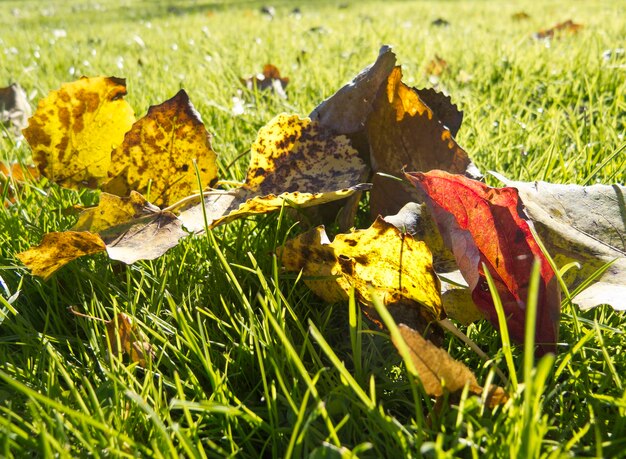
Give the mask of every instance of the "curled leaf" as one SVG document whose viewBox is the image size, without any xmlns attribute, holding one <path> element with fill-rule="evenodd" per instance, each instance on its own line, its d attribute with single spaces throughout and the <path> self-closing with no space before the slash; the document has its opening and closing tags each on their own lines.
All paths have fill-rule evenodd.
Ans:
<svg viewBox="0 0 626 459">
<path fill-rule="evenodd" d="M 111 160 L 111 151 L 122 143 L 125 134 L 134 122 L 133 110 L 123 97 L 127 93 L 124 79 L 108 77 L 84 78 L 80 80 L 62 85 L 60 89 L 51 92 L 39 102 L 36 112 L 29 120 L 29 124 L 23 133 L 33 152 L 33 158 L 41 173 L 50 180 L 63 186 L 73 188 L 81 186 L 96 187 L 106 179 Z"/>
<path fill-rule="evenodd" d="M 112 179 L 105 185 L 105 191 L 122 196 L 128 195 L 133 190 L 144 194 L 150 189 L 151 201 L 158 205 L 167 205 L 198 192 L 198 180 L 194 163 L 196 162 L 202 184 L 206 186 L 212 185 L 217 179 L 216 155 L 211 146 L 210 136 L 185 91 L 181 89 L 174 97 L 159 105 L 150 107 L 146 116 L 137 121 L 126 134 L 122 143 L 112 154 L 112 163 L 107 175 Z"/>
<path fill-rule="evenodd" d="M 18 259 L 30 269 L 34 275 L 47 279 L 57 270 L 71 261 L 82 256 L 98 253 L 104 251 L 106 247 L 99 235 L 88 232 L 82 232 L 68 231 L 66 232 L 53 232 L 44 235 L 42 241 L 39 245 L 17 255 Z"/>
<path fill-rule="evenodd" d="M 26 94 L 19 84 L 14 83 L 9 86 L 4 88 L 0 88 L 0 123 L 7 127 L 15 136 L 21 136 L 21 130 L 27 126 L 27 120 L 31 114 L 31 108 Z"/>
<path fill-rule="evenodd" d="M 498 319 L 483 269 L 484 264 L 492 275 L 502 302 L 511 336 L 518 342 L 524 342 L 525 312 L 531 269 L 536 258 L 541 262 L 540 280 L 536 329 L 536 336 L 540 352 L 554 352 L 558 334 L 560 307 L 560 297 L 554 273 L 530 231 L 530 223 L 523 211 L 517 190 L 513 188 L 491 188 L 480 182 L 441 171 L 433 171 L 426 173 L 409 173 L 405 175 L 421 192 L 445 242 L 452 250 L 460 270 L 472 291 L 472 297 L 479 308 L 494 325 L 498 326 Z"/>
</svg>

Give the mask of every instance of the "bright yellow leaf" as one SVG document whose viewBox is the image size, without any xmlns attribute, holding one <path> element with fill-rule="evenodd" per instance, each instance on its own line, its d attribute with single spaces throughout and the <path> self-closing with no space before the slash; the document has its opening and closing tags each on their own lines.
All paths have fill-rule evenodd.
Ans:
<svg viewBox="0 0 626 459">
<path fill-rule="evenodd" d="M 426 321 L 444 318 L 440 295 L 440 284 L 432 266 L 432 256 L 426 244 L 402 233 L 394 226 L 379 218 L 370 228 L 347 234 L 338 234 L 330 244 L 322 227 L 315 228 L 289 241 L 279 249 L 279 258 L 287 271 L 303 271 L 305 282 L 314 292 L 327 301 L 347 300 L 350 289 L 354 286 L 358 299 L 367 306 L 371 303 L 370 289 L 381 295 L 385 306 L 398 305 L 408 306 Z"/>
<path fill-rule="evenodd" d="M 104 251 L 106 247 L 99 235 L 88 232 L 80 232 L 68 231 L 66 232 L 54 232 L 44 235 L 42 242 L 39 245 L 17 255 L 21 262 L 30 268 L 33 274 L 47 279 L 57 270 L 71 261 L 82 256 L 93 254 Z"/>
<path fill-rule="evenodd" d="M 145 194 L 150 190 L 149 199 L 157 205 L 168 205 L 188 196 L 199 192 L 196 172 L 193 162 L 196 161 L 202 186 L 211 186 L 217 179 L 216 155 L 211 146 L 210 136 L 185 91 L 181 90 L 177 95 L 161 104 L 150 107 L 146 116 L 137 121 L 126 135 L 123 142 L 113 153 L 109 176 L 112 180 L 103 188 L 108 192 L 122 196 L 127 195 L 132 190 Z"/>
<path fill-rule="evenodd" d="M 33 158 L 42 174 L 52 181 L 66 187 L 75 188 L 81 186 L 96 187 L 106 178 L 110 163 L 112 150 L 121 144 L 125 134 L 135 121 L 132 107 L 122 97 L 127 93 L 124 79 L 110 77 L 82 78 L 77 81 L 65 84 L 59 89 L 51 92 L 41 100 L 35 113 L 29 120 L 29 126 L 22 131 L 33 152 Z"/>
</svg>

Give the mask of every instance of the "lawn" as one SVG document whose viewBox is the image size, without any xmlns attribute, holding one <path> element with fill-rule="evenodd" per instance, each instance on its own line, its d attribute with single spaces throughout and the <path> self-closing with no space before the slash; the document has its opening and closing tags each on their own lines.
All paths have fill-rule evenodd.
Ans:
<svg viewBox="0 0 626 459">
<path fill-rule="evenodd" d="M 490 410 L 472 395 L 436 401 L 424 395 L 408 374 L 387 333 L 364 317 L 353 303 L 326 304 L 313 295 L 299 276 L 283 272 L 273 255 L 278 244 L 304 231 L 293 214 L 282 212 L 237 221 L 197 238 L 187 238 L 161 258 L 128 266 L 99 255 L 74 261 L 46 281 L 31 275 L 15 255 L 40 242 L 44 233 L 69 229 L 77 219 L 72 206 L 95 204 L 99 192 L 66 190 L 40 181 L 21 188 L 15 203 L 0 209 L 0 457 L 137 457 L 362 457 L 626 457 L 626 316 L 605 305 L 585 312 L 563 301 L 558 356 L 539 361 L 532 372 L 524 371 L 524 349 L 513 348 L 513 369 L 507 364 L 500 334 L 485 320 L 460 328 L 491 357 L 487 363 L 457 338 L 447 337 L 443 347 L 473 370 L 481 383 L 488 379 L 503 385 L 494 368 L 521 381 L 507 404 Z M 264 3 L 159 0 L 63 1 L 0 0 L 0 88 L 18 81 L 30 96 L 32 107 L 50 91 L 81 76 L 111 75 L 126 78 L 130 103 L 138 116 L 185 88 L 212 136 L 222 179 L 243 181 L 256 132 L 280 112 L 306 115 L 376 57 L 381 44 L 392 44 L 408 85 L 442 89 L 465 113 L 457 139 L 482 171 L 494 170 L 516 180 L 582 184 L 626 182 L 626 81 L 626 1 L 618 0 L 540 2 L 428 1 L 275 2 L 274 19 L 259 10 Z M 108 321 L 121 312 L 135 319 L 156 351 L 144 367 L 109 353 L 103 322 L 73 314 L 70 309 Z M 265 63 L 274 63 L 289 80 L 286 99 L 245 91 L 239 79 L 260 71 Z M 26 142 L 0 135 L 0 160 L 31 160 Z M 532 33 L 570 19 L 584 27 L 551 40 L 535 40 Z M 448 63 L 439 77 L 425 71 L 437 55 Z M 364 205 L 357 218 L 359 228 L 372 223 Z M 234 111 L 234 96 L 244 100 L 244 113 Z M 440 17 L 449 22 L 448 27 L 430 24 Z M 527 12 L 529 19 L 513 20 L 517 12 Z"/>
</svg>

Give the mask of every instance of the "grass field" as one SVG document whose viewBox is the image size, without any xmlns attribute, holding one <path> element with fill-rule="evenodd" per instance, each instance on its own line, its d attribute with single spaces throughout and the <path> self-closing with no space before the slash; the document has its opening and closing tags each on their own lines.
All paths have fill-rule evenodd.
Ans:
<svg viewBox="0 0 626 459">
<path fill-rule="evenodd" d="M 45 282 L 30 275 L 14 255 L 38 243 L 45 232 L 69 229 L 77 218 L 63 210 L 97 202 L 97 193 L 31 185 L 20 190 L 16 204 L 0 209 L 0 457 L 80 457 L 84 456 L 207 457 L 236 455 L 242 457 L 458 457 L 626 457 L 626 317 L 607 306 L 584 312 L 564 301 L 558 356 L 540 362 L 532 374 L 523 373 L 523 349 L 512 350 L 520 384 L 507 405 L 491 411 L 472 395 L 437 406 L 412 383 L 388 337 L 365 319 L 351 322 L 349 304 L 326 304 L 315 298 L 297 276 L 283 274 L 270 254 L 283 240 L 301 231 L 289 215 L 273 214 L 231 223 L 203 237 L 187 239 L 158 260 L 125 266 L 99 255 L 73 262 Z M 50 91 L 83 75 L 114 75 L 128 79 L 128 99 L 138 116 L 185 88 L 212 135 L 223 179 L 243 180 L 248 163 L 247 151 L 259 128 L 281 111 L 305 115 L 375 58 L 381 44 L 392 44 L 408 84 L 421 87 L 438 84 L 466 114 L 458 139 L 482 171 L 495 170 L 513 179 L 579 183 L 626 181 L 626 139 L 626 54 L 617 50 L 626 44 L 626 1 L 612 0 L 507 3 L 480 1 L 353 1 L 340 9 L 335 2 L 275 2 L 276 15 L 271 21 L 255 2 L 163 1 L 0 1 L 0 87 L 19 81 L 36 102 Z M 108 354 L 104 323 L 72 315 L 68 308 L 108 320 L 121 311 L 135 318 L 157 351 L 145 369 Z M 446 350 L 474 370 L 480 383 L 493 376 L 494 366 L 509 374 L 499 335 L 487 321 L 461 328 L 493 358 L 487 365 L 460 341 L 448 337 Z M 233 98 L 242 87 L 239 78 L 258 72 L 269 61 L 290 78 L 286 100 L 243 93 L 245 113 L 233 115 Z M 532 33 L 568 19 L 585 25 L 578 33 L 550 41 L 532 40 Z M 0 159 L 29 161 L 28 145 L 1 137 Z M 430 81 L 424 69 L 437 54 L 449 64 L 437 82 Z M 439 16 L 450 22 L 448 28 L 430 25 Z M 517 22 L 510 17 L 521 10 L 531 17 Z M 359 225 L 369 225 L 363 209 Z"/>
</svg>

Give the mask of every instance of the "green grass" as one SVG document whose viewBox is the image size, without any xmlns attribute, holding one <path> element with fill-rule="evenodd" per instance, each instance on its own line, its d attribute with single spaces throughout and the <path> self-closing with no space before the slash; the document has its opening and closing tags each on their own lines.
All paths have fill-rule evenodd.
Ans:
<svg viewBox="0 0 626 459">
<path fill-rule="evenodd" d="M 94 204 L 98 194 L 88 191 L 75 192 L 39 183 L 20 189 L 15 205 L 0 209 L 0 457 L 145 456 L 149 457 L 258 456 L 367 457 L 454 457 L 623 456 L 626 449 L 626 344 L 624 315 L 604 306 L 584 313 L 564 300 L 559 356 L 531 364 L 520 347 L 510 348 L 488 322 L 468 326 L 466 333 L 494 359 L 487 365 L 455 338 L 445 340 L 450 353 L 474 370 L 480 383 L 493 376 L 494 365 L 518 382 L 510 403 L 491 412 L 475 397 L 466 395 L 439 406 L 419 392 L 386 334 L 378 332 L 352 304 L 324 304 L 313 296 L 296 276 L 285 275 L 270 254 L 282 241 L 301 230 L 288 215 L 278 214 L 237 221 L 202 238 L 188 239 L 159 259 L 126 267 L 101 255 L 73 262 L 46 282 L 31 276 L 14 255 L 39 242 L 44 232 L 68 229 L 76 218 L 65 211 L 74 204 Z M 458 139 L 482 170 L 496 170 L 513 179 L 582 183 L 626 181 L 626 156 L 623 151 L 626 116 L 626 55 L 603 59 L 603 52 L 625 46 L 626 2 L 620 0 L 505 4 L 484 1 L 354 2 L 342 10 L 333 2 L 275 3 L 277 14 L 272 22 L 258 12 L 259 3 L 191 1 L 102 1 L 98 8 L 85 1 L 0 1 L 0 87 L 17 80 L 36 101 L 61 84 L 84 75 L 113 75 L 128 78 L 129 101 L 139 116 L 185 87 L 213 135 L 223 180 L 242 180 L 248 164 L 245 153 L 259 128 L 283 110 L 304 115 L 374 59 L 381 43 L 393 44 L 409 85 L 431 86 L 423 68 L 437 54 L 450 63 L 439 84 L 466 113 Z M 145 369 L 109 355 L 103 323 L 71 315 L 69 308 L 107 320 L 120 311 L 134 317 L 157 351 Z M 244 94 L 248 107 L 242 116 L 232 116 L 232 98 L 240 88 L 239 77 L 258 72 L 267 61 L 277 65 L 290 79 L 287 101 Z M 585 25 L 579 34 L 547 43 L 530 39 L 533 32 L 570 18 Z M 28 146 L 3 136 L 0 149 L 2 159 L 29 159 Z M 529 21 L 513 22 L 510 14 L 524 10 L 532 16 Z M 428 25 L 439 16 L 451 22 L 448 28 Z M 289 13 L 296 5 L 303 11 L 299 19 Z M 473 76 L 469 82 L 458 77 L 461 70 Z M 359 225 L 368 224 L 364 208 Z"/>
</svg>

